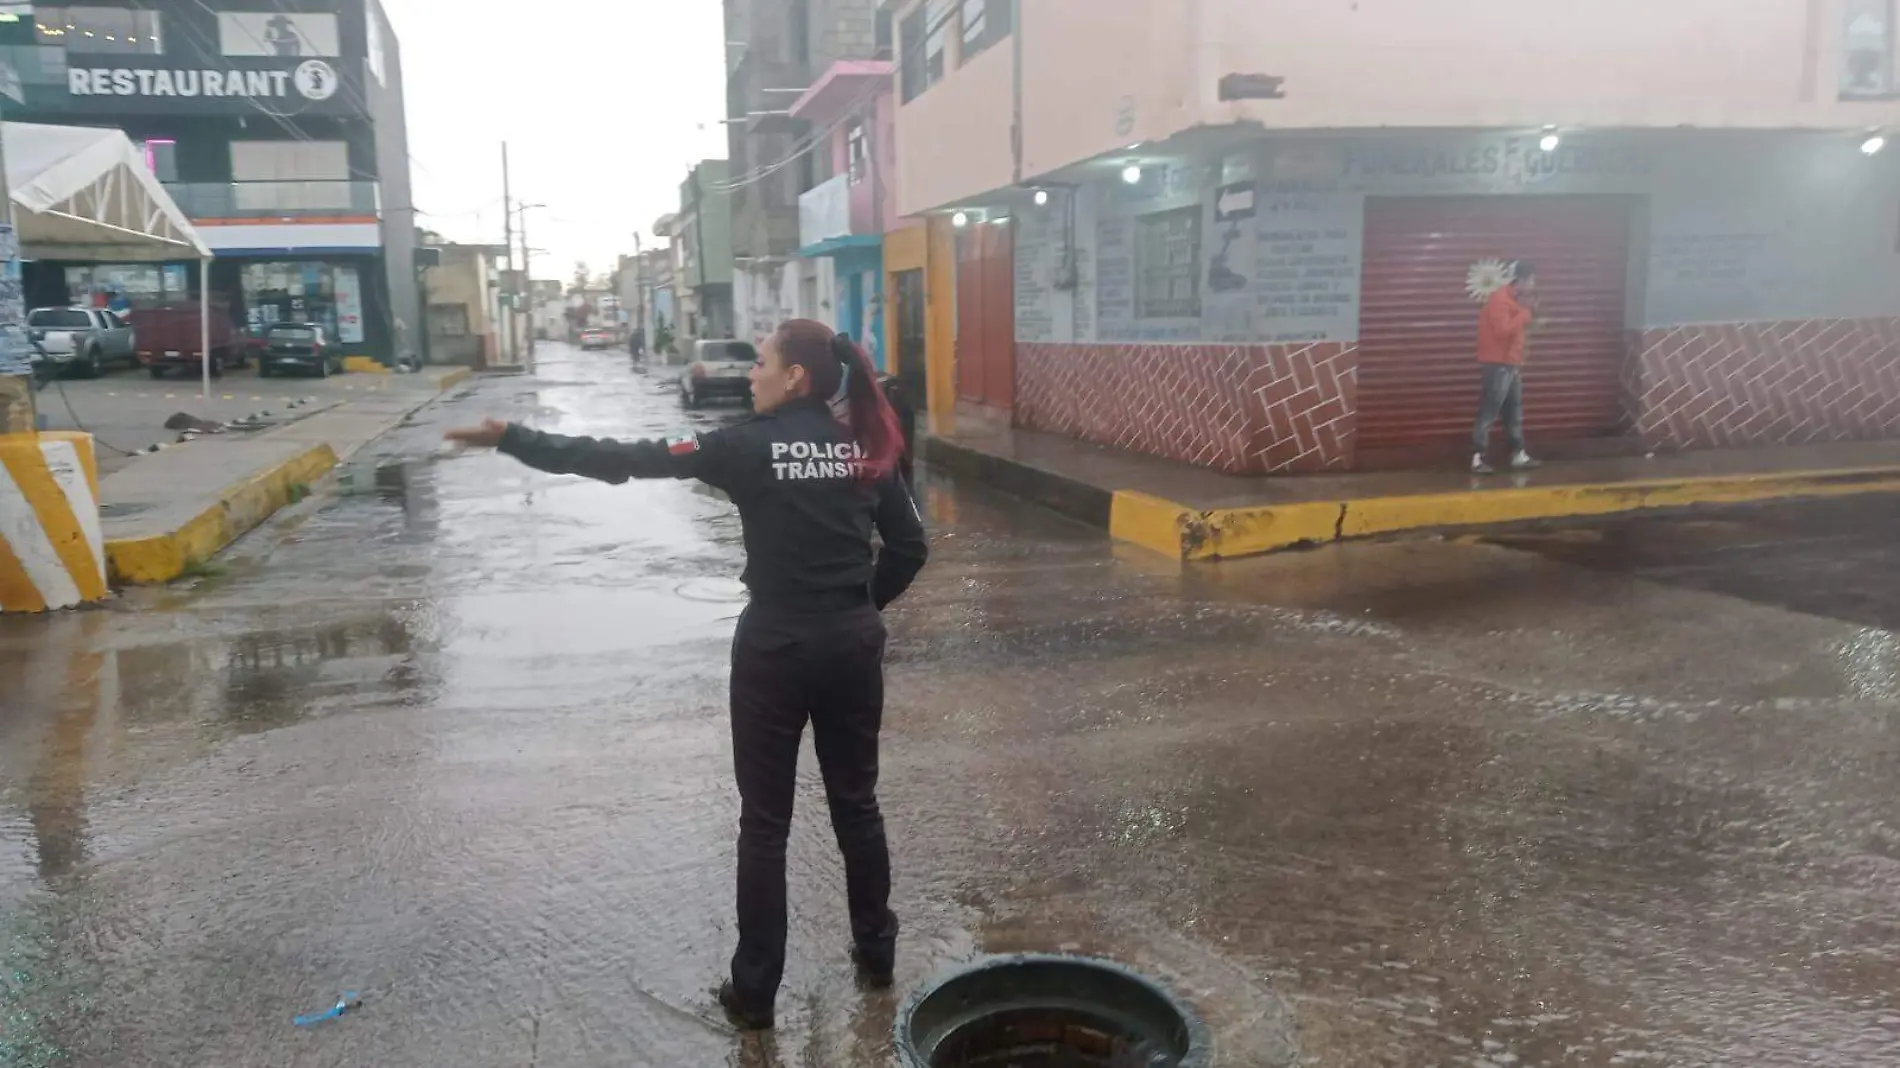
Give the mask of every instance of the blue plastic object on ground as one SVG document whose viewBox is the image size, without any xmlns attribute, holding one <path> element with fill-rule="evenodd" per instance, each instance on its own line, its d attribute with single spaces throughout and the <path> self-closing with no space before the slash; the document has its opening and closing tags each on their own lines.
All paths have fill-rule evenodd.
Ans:
<svg viewBox="0 0 1900 1068">
<path fill-rule="evenodd" d="M 338 1017 L 361 1006 L 360 996 L 354 992 L 346 992 L 339 999 L 335 1005 L 325 1011 L 293 1017 L 293 1022 L 296 1026 L 307 1027 Z"/>
</svg>

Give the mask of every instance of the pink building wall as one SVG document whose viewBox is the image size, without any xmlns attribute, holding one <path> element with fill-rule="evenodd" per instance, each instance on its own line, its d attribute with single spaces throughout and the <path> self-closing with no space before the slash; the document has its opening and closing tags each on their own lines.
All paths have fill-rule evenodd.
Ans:
<svg viewBox="0 0 1900 1068">
<path fill-rule="evenodd" d="M 1022 0 L 1019 32 L 1023 51 L 1024 175 L 1029 178 L 1139 142 L 1158 142 L 1195 126 L 1257 122 L 1270 129 L 1615 127 L 1657 128 L 1851 129 L 1900 126 L 1900 101 L 1839 101 L 1845 0 L 1522 0 L 1507 6 L 1431 0 Z M 1015 176 L 1009 134 L 1015 101 L 1012 46 L 988 48 L 898 111 L 898 173 L 903 214 L 921 212 L 1006 187 Z M 1221 103 L 1214 96 L 1219 77 L 1236 71 L 1285 77 L 1283 100 Z"/>
<path fill-rule="evenodd" d="M 910 216 L 964 197 L 1011 184 L 1014 168 L 1010 136 L 1014 93 L 1011 49 L 997 46 L 981 54 L 899 110 L 896 127 L 897 153 L 896 180 L 900 213 Z"/>
<path fill-rule="evenodd" d="M 887 89 L 858 110 L 858 118 L 864 122 L 871 153 L 870 164 L 864 180 L 850 187 L 850 226 L 853 234 L 878 234 L 901 228 L 904 216 L 898 208 L 894 177 L 897 173 L 895 93 Z M 830 155 L 833 174 L 846 174 L 849 166 L 849 122 L 839 124 L 830 139 Z"/>
</svg>

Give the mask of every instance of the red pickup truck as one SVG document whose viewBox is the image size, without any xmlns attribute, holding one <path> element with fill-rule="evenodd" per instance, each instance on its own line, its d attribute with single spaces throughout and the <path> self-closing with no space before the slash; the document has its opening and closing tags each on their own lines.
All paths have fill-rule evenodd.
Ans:
<svg viewBox="0 0 1900 1068">
<path fill-rule="evenodd" d="M 154 378 L 162 378 L 170 368 L 198 368 L 202 361 L 201 309 L 197 304 L 132 309 L 125 316 L 134 329 L 138 360 Z M 251 358 L 256 342 L 234 325 L 227 308 L 213 303 L 209 316 L 212 374 L 219 375 L 225 368 L 242 366 Z"/>
</svg>

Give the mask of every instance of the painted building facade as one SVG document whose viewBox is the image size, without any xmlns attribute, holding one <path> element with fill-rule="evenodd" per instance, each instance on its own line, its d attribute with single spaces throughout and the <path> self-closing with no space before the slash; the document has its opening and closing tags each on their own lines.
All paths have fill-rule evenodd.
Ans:
<svg viewBox="0 0 1900 1068">
<path fill-rule="evenodd" d="M 787 318 L 800 317 L 837 322 L 861 272 L 849 263 L 841 292 L 837 260 L 831 255 L 801 256 L 800 198 L 835 177 L 832 127 L 794 113 L 794 102 L 819 85 L 839 61 L 891 58 L 888 22 L 878 17 L 876 0 L 726 0 L 724 9 L 728 57 L 728 123 L 733 207 L 734 297 L 737 336 L 758 342 Z"/>
<path fill-rule="evenodd" d="M 899 223 L 891 182 L 894 133 L 893 63 L 886 60 L 847 60 L 835 63 L 790 108 L 793 116 L 831 133 L 818 150 L 828 155 L 832 177 L 800 195 L 800 259 L 829 259 L 834 296 L 826 322 L 857 340 L 881 369 L 887 366 L 883 235 Z"/>
<path fill-rule="evenodd" d="M 969 31 L 967 5 L 916 4 L 900 14 L 899 35 L 913 83 L 902 87 L 897 121 L 900 210 L 955 218 L 958 247 L 956 392 L 1010 413 L 1016 423 L 1248 475 L 1428 463 L 1464 450 L 1477 395 L 1475 300 L 1509 260 L 1535 262 L 1546 323 L 1529 346 L 1526 415 L 1534 441 L 1682 447 L 1900 436 L 1900 160 L 1875 135 L 1897 121 L 1890 8 L 1851 0 L 1774 0 L 1740 11 L 1698 0 L 1655 11 L 1619 1 L 1589 6 L 1534 2 L 1500 27 L 1485 14 L 1369 3 L 1266 6 L 1223 0 L 1181 4 L 1026 0 L 1009 6 L 1010 44 Z M 1470 41 L 1482 38 L 1504 65 L 1469 62 Z"/>
<path fill-rule="evenodd" d="M 675 249 L 679 261 L 673 276 L 682 303 L 677 330 L 681 351 L 689 351 L 688 339 L 735 337 L 735 287 L 732 200 L 728 184 L 730 169 L 726 160 L 706 160 L 691 169 L 681 188 L 681 209 L 677 217 Z"/>
<path fill-rule="evenodd" d="M 324 0 L 272 5 L 144 0 L 100 0 L 90 5 L 8 5 L 31 10 L 0 23 L 0 54 L 20 75 L 25 102 L 7 105 L 8 120 L 116 127 L 143 147 L 149 164 L 216 254 L 210 273 L 214 301 L 252 331 L 281 320 L 321 323 L 352 353 L 387 359 L 399 351 L 419 349 L 421 323 L 400 47 L 378 0 Z M 31 265 L 25 280 L 32 303 L 56 303 L 115 292 L 137 305 L 195 300 L 196 264 L 40 264 Z"/>
</svg>

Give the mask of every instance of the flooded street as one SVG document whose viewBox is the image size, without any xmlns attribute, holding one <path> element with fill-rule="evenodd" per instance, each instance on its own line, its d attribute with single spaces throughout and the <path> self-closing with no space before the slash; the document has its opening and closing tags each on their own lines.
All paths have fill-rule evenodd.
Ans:
<svg viewBox="0 0 1900 1068">
<path fill-rule="evenodd" d="M 485 380 L 432 407 L 358 458 L 337 489 L 243 542 L 195 583 L 124 597 L 109 610 L 0 621 L 0 1065 L 887 1067 L 897 1001 L 939 969 L 987 953 L 1042 949 L 1107 955 L 1170 984 L 1212 1025 L 1221 1066 L 1874 1065 L 1900 1064 L 1900 731 L 1900 614 L 1877 594 L 1900 589 L 1890 506 L 1829 505 L 1826 539 L 1765 555 L 1747 537 L 1800 540 L 1789 526 L 1722 526 L 1728 571 L 1691 576 L 1660 544 L 1709 548 L 1717 537 L 1636 522 L 1518 538 L 1365 544 L 1182 570 L 1031 506 L 941 482 L 927 487 L 932 564 L 892 612 L 882 793 L 904 926 L 896 995 L 861 992 L 848 964 L 843 877 L 808 740 L 789 861 L 793 930 L 775 1037 L 735 1037 L 710 996 L 731 951 L 735 821 L 725 683 L 727 649 L 743 598 L 738 521 L 727 503 L 703 487 L 671 482 L 611 486 L 539 474 L 500 456 L 444 453 L 440 431 L 490 414 L 568 433 L 651 436 L 736 419 L 735 410 L 685 413 L 657 375 L 635 376 L 624 355 L 544 346 L 539 378 Z M 311 1029 L 290 1024 L 348 991 L 362 1008 Z"/>
</svg>

